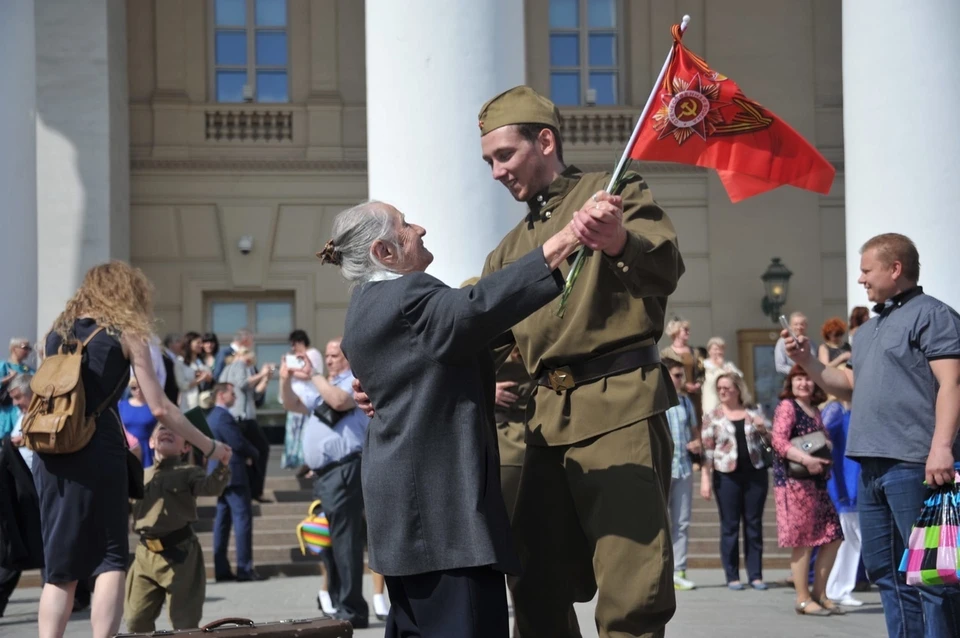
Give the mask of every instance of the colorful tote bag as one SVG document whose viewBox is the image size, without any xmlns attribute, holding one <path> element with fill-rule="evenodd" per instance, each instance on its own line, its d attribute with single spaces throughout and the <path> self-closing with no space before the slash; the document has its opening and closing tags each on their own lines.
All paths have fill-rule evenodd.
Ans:
<svg viewBox="0 0 960 638">
<path fill-rule="evenodd" d="M 960 583 L 958 575 L 958 534 L 960 534 L 960 475 L 955 474 L 955 482 L 938 488 L 926 499 L 919 517 L 912 528 L 908 543 L 900 565 L 900 571 L 905 573 L 906 583 L 910 585 L 936 585 Z"/>
<path fill-rule="evenodd" d="M 297 525 L 296 531 L 301 551 L 305 555 L 318 555 L 331 546 L 329 523 L 323 512 L 318 510 L 321 504 L 320 499 L 312 502 L 308 509 L 308 517 Z"/>
</svg>

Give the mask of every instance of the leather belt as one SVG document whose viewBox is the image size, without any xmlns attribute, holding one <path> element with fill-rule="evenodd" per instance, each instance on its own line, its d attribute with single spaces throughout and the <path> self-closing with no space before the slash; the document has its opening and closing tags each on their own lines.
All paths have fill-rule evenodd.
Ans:
<svg viewBox="0 0 960 638">
<path fill-rule="evenodd" d="M 645 366 L 660 363 L 659 351 L 655 343 L 630 350 L 601 355 L 592 359 L 546 371 L 538 379 L 538 384 L 550 388 L 559 394 L 566 390 L 570 390 L 577 386 Z"/>
<path fill-rule="evenodd" d="M 336 461 L 331 462 L 318 469 L 313 470 L 314 473 L 318 478 L 326 474 L 336 468 L 350 462 L 361 458 L 361 451 L 357 451 L 347 455 Z"/>
<path fill-rule="evenodd" d="M 194 536 L 194 532 L 190 524 L 163 536 L 154 536 L 141 532 L 140 537 L 140 542 L 149 550 L 156 553 L 160 553 Z"/>
</svg>

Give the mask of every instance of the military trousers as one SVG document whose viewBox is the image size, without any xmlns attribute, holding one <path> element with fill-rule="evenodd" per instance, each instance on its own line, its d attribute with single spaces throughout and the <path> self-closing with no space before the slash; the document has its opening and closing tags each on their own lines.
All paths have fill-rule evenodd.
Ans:
<svg viewBox="0 0 960 638">
<path fill-rule="evenodd" d="M 153 632 L 162 607 L 165 602 L 173 629 L 186 629 L 199 627 L 205 595 L 206 576 L 203 556 L 199 541 L 195 536 L 163 552 L 155 553 L 139 542 L 136 547 L 135 558 L 127 573 L 124 612 L 127 631 L 133 633 L 146 633 Z"/>
<path fill-rule="evenodd" d="M 572 603 L 590 601 L 599 589 L 595 620 L 601 638 L 662 637 L 676 607 L 668 501 L 673 444 L 666 418 L 662 413 L 648 419 L 574 444 L 557 446 L 527 446 L 512 525 L 523 569 L 513 588 L 516 621 L 522 638 L 579 638 L 581 634 Z"/>
</svg>

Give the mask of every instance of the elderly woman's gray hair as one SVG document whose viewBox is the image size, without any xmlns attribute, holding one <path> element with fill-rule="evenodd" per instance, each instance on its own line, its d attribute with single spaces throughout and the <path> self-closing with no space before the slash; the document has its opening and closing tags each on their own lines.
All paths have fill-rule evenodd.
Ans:
<svg viewBox="0 0 960 638">
<path fill-rule="evenodd" d="M 7 391 L 9 392 L 15 389 L 19 390 L 23 396 L 28 398 L 32 397 L 32 390 L 30 387 L 30 383 L 34 375 L 27 373 L 19 373 L 12 378 L 8 384 Z"/>
<path fill-rule="evenodd" d="M 332 263 L 340 267 L 342 276 L 353 285 L 368 282 L 374 274 L 385 269 L 372 253 L 374 242 L 381 241 L 391 244 L 399 252 L 399 244 L 396 233 L 395 216 L 388 204 L 374 200 L 357 205 L 338 214 L 333 224 L 332 239 L 319 255 L 323 263 Z"/>
</svg>

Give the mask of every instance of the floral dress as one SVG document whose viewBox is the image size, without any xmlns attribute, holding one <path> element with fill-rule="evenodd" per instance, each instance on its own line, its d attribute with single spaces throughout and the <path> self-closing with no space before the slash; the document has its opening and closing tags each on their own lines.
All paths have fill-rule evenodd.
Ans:
<svg viewBox="0 0 960 638">
<path fill-rule="evenodd" d="M 843 537 L 839 519 L 827 490 L 827 482 L 824 475 L 806 479 L 795 479 L 787 476 L 785 454 L 791 446 L 790 439 L 817 431 L 826 432 L 818 411 L 812 418 L 792 399 L 785 399 L 778 405 L 774 416 L 772 434 L 772 445 L 776 453 L 774 460 L 774 488 L 777 513 L 778 543 L 780 547 L 813 547 L 827 544 Z"/>
</svg>

